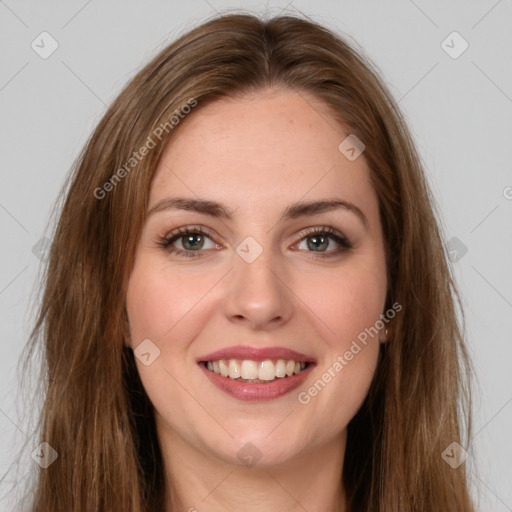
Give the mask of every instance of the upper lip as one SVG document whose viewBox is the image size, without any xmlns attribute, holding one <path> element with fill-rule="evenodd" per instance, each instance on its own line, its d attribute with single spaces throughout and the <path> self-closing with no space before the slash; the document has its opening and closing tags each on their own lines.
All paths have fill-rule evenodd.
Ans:
<svg viewBox="0 0 512 512">
<path fill-rule="evenodd" d="M 198 362 L 215 361 L 223 359 L 245 359 L 258 361 L 262 361 L 272 359 L 278 359 L 293 360 L 297 362 L 303 362 L 316 363 L 315 358 L 284 347 L 275 347 L 259 348 L 243 345 L 239 345 L 218 350 L 197 359 Z"/>
</svg>

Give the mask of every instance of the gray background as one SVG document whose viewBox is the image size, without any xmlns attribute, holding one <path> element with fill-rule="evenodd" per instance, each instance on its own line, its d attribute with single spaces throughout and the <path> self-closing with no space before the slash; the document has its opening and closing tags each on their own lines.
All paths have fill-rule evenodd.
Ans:
<svg viewBox="0 0 512 512">
<path fill-rule="evenodd" d="M 1 258 L 0 275 L 0 303 L 2 334 L 0 367 L 0 477 L 10 470 L 0 487 L 0 510 L 11 510 L 13 496 L 34 464 L 29 454 L 37 445 L 23 419 L 29 405 L 17 397 L 17 361 L 30 330 L 33 295 L 41 261 L 32 249 L 45 236 L 51 208 L 72 163 L 104 110 L 135 71 L 169 41 L 215 12 L 242 8 L 272 14 L 301 12 L 354 40 L 379 68 L 407 118 L 443 216 L 444 235 L 464 301 L 467 324 L 467 337 L 478 380 L 475 384 L 474 447 L 466 461 L 481 510 L 492 512 L 512 511 L 511 463 L 512 459 L 512 193 L 512 0 L 442 2 L 421 0 L 310 2 L 299 0 L 261 3 L 246 1 L 190 0 L 184 3 L 83 0 L 43 2 L 6 0 L 0 3 L 0 131 L 1 182 L 0 197 Z M 458 58 L 451 58 L 441 44 L 455 30 L 470 44 Z M 42 45 L 40 33 L 47 30 L 60 46 L 46 60 L 33 50 L 30 43 Z M 17 446 L 27 440 L 28 452 L 13 466 Z M 461 49 L 462 42 L 448 38 L 452 53 Z M 45 52 L 51 47 L 49 38 L 44 40 Z"/>
</svg>

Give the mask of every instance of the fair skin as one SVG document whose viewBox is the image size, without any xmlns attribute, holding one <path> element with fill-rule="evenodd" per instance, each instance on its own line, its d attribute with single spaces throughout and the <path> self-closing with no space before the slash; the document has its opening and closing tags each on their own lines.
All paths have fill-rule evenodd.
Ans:
<svg viewBox="0 0 512 512">
<path fill-rule="evenodd" d="M 351 162 L 337 148 L 350 132 L 334 121 L 326 107 L 313 97 L 280 89 L 246 95 L 240 98 L 216 100 L 194 111 L 181 123 L 162 156 L 150 190 L 148 211 L 167 198 L 180 196 L 219 202 L 232 210 L 232 220 L 169 207 L 149 214 L 141 236 L 127 290 L 127 308 L 132 335 L 128 343 L 134 349 L 147 338 L 160 349 L 160 356 L 147 366 L 135 358 L 142 383 L 155 409 L 158 436 L 164 458 L 168 497 L 166 512 L 194 510 L 255 512 L 272 510 L 345 511 L 345 496 L 341 481 L 347 426 L 365 399 L 375 371 L 383 330 L 366 344 L 307 405 L 299 402 L 298 393 L 308 390 L 366 328 L 374 325 L 384 311 L 387 284 L 384 244 L 376 196 L 363 155 Z M 256 402 L 237 399 L 213 385 L 198 365 L 197 357 L 234 345 L 261 347 L 286 347 L 314 357 L 316 364 L 300 387 L 276 399 Z M 207 235 L 199 245 L 202 257 L 192 258 L 170 252 L 159 243 L 180 227 L 203 227 Z M 281 221 L 280 216 L 291 203 L 340 198 L 355 205 L 366 217 L 367 227 L 359 215 L 345 207 Z M 328 226 L 348 238 L 353 247 L 346 249 L 329 237 L 315 249 L 315 234 L 304 235 L 305 228 L 322 228 Z M 264 251 L 250 264 L 235 250 L 250 235 Z M 236 455 L 250 441 L 262 455 L 254 466 L 246 466 Z M 194 252 L 184 236 L 171 244 L 176 250 Z"/>
</svg>

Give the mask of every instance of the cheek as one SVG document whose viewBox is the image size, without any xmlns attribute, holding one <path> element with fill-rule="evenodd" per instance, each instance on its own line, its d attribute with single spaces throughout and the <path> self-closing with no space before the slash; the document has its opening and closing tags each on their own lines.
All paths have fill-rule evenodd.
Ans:
<svg viewBox="0 0 512 512">
<path fill-rule="evenodd" d="M 309 384 L 298 397 L 299 403 L 318 411 L 331 422 L 334 428 L 347 425 L 357 412 L 366 397 L 376 369 L 380 347 L 378 329 L 385 304 L 386 288 L 385 267 L 380 265 L 363 265 L 353 265 L 321 279 L 315 279 L 315 292 L 310 290 L 307 304 L 320 320 L 316 324 L 321 327 L 323 345 L 327 349 L 318 369 L 317 380 Z"/>
<path fill-rule="evenodd" d="M 162 342 L 168 337 L 171 331 L 179 330 L 181 324 L 194 311 L 203 298 L 215 283 L 215 274 L 203 273 L 201 277 L 190 275 L 185 272 L 175 271 L 170 273 L 168 268 L 153 259 L 141 257 L 134 267 L 129 281 L 127 293 L 127 308 L 132 336 L 132 347 L 145 338 L 153 339 Z"/>
<path fill-rule="evenodd" d="M 336 272 L 315 276 L 314 280 L 304 278 L 301 287 L 300 296 L 307 297 L 306 303 L 311 311 L 315 313 L 323 327 L 324 339 L 333 349 L 341 350 L 361 333 L 374 326 L 379 319 L 384 310 L 386 294 L 386 288 L 385 267 L 378 267 L 369 268 L 364 265 L 347 265 L 346 269 L 341 269 Z"/>
<path fill-rule="evenodd" d="M 135 358 L 139 375 L 147 395 L 160 415 L 167 418 L 176 417 L 175 411 L 179 410 L 184 418 L 194 417 L 198 414 L 197 405 L 183 389 L 180 383 L 185 382 L 188 377 L 186 366 L 187 350 L 190 343 L 201 329 L 201 319 L 204 315 L 204 306 L 205 296 L 218 279 L 218 276 L 193 276 L 190 272 L 173 270 L 171 273 L 167 265 L 149 256 L 142 254 L 137 259 L 128 283 L 126 302 L 131 334 L 130 347 L 134 350 L 145 339 L 151 340 L 159 349 L 159 355 L 148 367 Z M 175 426 L 184 428 L 181 420 L 174 419 Z"/>
</svg>

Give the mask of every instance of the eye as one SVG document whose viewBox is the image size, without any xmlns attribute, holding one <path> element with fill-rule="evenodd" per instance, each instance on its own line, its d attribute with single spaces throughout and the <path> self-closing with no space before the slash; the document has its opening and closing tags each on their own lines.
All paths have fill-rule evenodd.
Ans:
<svg viewBox="0 0 512 512">
<path fill-rule="evenodd" d="M 324 227 L 311 228 L 303 234 L 303 237 L 297 246 L 298 248 L 302 244 L 306 245 L 307 252 L 311 252 L 315 253 L 315 257 L 326 258 L 338 255 L 354 247 L 347 237 L 330 227 L 326 226 Z M 326 250 L 331 245 L 333 241 L 339 246 L 331 250 Z"/>
<path fill-rule="evenodd" d="M 179 229 L 163 238 L 159 243 L 168 253 L 191 258 L 204 256 L 203 249 L 221 249 L 221 246 L 214 241 L 211 236 L 201 226 L 188 226 Z M 307 252 L 314 253 L 314 257 L 324 258 L 333 257 L 345 252 L 353 247 L 349 239 L 339 232 L 328 226 L 311 228 L 302 233 L 302 237 L 296 245 L 299 249 L 303 249 Z M 332 245 L 338 246 L 328 251 L 327 249 Z M 178 241 L 182 248 L 174 245 Z M 209 248 L 206 242 L 210 243 Z M 305 248 L 300 246 L 305 244 Z"/>
<path fill-rule="evenodd" d="M 204 255 L 201 253 L 201 249 L 219 249 L 220 245 L 216 244 L 208 234 L 200 227 L 188 226 L 180 229 L 166 236 L 160 243 L 169 253 L 174 254 L 182 255 L 186 257 L 199 257 Z M 173 245 L 177 240 L 181 245 L 182 249 L 177 248 Z M 205 241 L 209 241 L 211 243 L 210 247 L 205 247 Z"/>
</svg>

